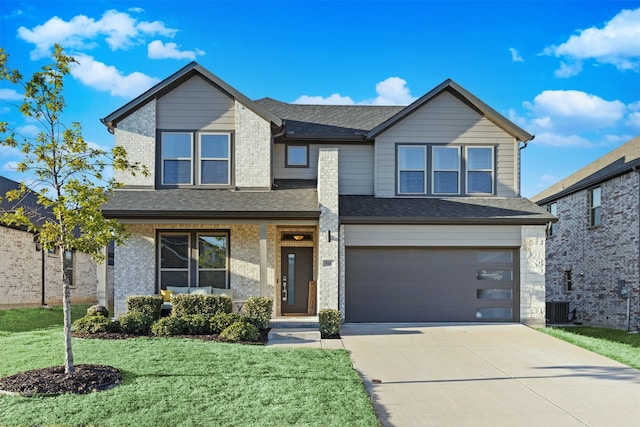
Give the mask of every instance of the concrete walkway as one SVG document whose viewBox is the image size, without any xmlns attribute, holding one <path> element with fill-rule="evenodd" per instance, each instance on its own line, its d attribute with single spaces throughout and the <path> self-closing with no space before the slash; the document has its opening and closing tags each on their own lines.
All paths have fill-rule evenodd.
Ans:
<svg viewBox="0 0 640 427">
<path fill-rule="evenodd" d="M 373 399 L 382 424 L 389 426 L 640 426 L 640 371 L 628 367 L 519 324 L 371 325 L 346 324 L 341 331 L 342 340 Z"/>
</svg>

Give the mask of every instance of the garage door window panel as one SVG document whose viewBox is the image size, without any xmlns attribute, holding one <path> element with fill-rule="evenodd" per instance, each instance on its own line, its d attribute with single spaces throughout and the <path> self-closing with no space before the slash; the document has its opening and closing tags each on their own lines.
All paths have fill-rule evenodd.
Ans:
<svg viewBox="0 0 640 427">
<path fill-rule="evenodd" d="M 513 318 L 513 309 L 509 307 L 481 307 L 476 312 L 476 318 L 486 320 L 508 320 Z"/>
</svg>

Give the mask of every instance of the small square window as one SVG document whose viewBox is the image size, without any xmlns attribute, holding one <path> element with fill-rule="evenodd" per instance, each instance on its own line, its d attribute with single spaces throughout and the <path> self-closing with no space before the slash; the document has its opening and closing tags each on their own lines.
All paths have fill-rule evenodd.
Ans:
<svg viewBox="0 0 640 427">
<path fill-rule="evenodd" d="M 309 149 L 308 145 L 286 145 L 286 167 L 305 167 L 305 168 L 309 166 L 308 157 L 308 149 Z"/>
</svg>

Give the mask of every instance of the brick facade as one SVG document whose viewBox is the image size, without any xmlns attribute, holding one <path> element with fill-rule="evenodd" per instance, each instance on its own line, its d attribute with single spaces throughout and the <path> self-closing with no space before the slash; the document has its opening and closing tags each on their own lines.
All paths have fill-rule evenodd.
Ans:
<svg viewBox="0 0 640 427">
<path fill-rule="evenodd" d="M 114 176 L 116 180 L 130 186 L 154 186 L 155 155 L 156 155 L 155 145 L 156 135 L 156 104 L 155 100 L 151 100 L 150 102 L 122 120 L 115 129 L 115 145 L 121 146 L 126 150 L 128 160 L 133 163 L 138 162 L 147 167 L 150 173 L 146 178 L 140 172 L 133 176 L 129 173 L 121 171 L 115 171 Z"/>
<path fill-rule="evenodd" d="M 520 262 L 520 323 L 534 327 L 541 327 L 545 326 L 545 228 L 542 226 L 521 226 L 521 233 Z"/>
<path fill-rule="evenodd" d="M 271 185 L 271 131 L 270 124 L 245 106 L 235 101 L 236 117 L 235 166 L 236 188 L 264 188 L 269 189 Z"/>
<path fill-rule="evenodd" d="M 0 307 L 39 306 L 42 301 L 42 252 L 37 250 L 31 233 L 0 225 Z M 71 303 L 96 303 L 97 279 L 96 264 L 89 255 L 81 253 L 75 253 L 73 267 L 73 285 L 71 289 Z M 44 253 L 45 304 L 58 305 L 62 304 L 62 290 L 59 254 Z"/>
<path fill-rule="evenodd" d="M 640 173 L 631 172 L 601 183 L 601 226 L 589 227 L 588 190 L 584 190 L 568 195 L 557 200 L 557 216 L 556 235 L 547 238 L 547 267 L 546 274 L 547 290 L 546 301 L 570 302 L 570 310 L 577 309 L 576 320 L 587 324 L 598 325 L 623 329 L 627 329 L 627 300 L 618 293 L 618 281 L 622 280 L 632 289 L 630 304 L 630 329 L 638 329 L 640 325 L 639 257 L 640 253 Z M 571 271 L 572 281 L 572 290 L 565 290 L 564 277 L 565 271 Z"/>
<path fill-rule="evenodd" d="M 338 309 L 339 305 L 338 291 L 340 260 L 338 255 L 339 239 L 338 178 L 338 148 L 321 148 L 319 152 L 318 167 L 318 200 L 320 208 L 318 247 L 318 310 L 327 308 Z"/>
</svg>

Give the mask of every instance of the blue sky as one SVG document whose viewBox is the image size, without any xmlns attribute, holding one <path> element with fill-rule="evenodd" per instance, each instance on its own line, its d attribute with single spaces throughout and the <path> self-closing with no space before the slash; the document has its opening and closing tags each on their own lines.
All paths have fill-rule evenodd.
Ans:
<svg viewBox="0 0 640 427">
<path fill-rule="evenodd" d="M 112 147 L 113 138 L 99 120 L 194 59 L 253 100 L 267 96 L 286 102 L 406 105 L 449 77 L 537 137 L 522 153 L 522 194 L 530 197 L 640 133 L 640 1 L 370 1 L 147 1 L 1 0 L 0 5 L 0 45 L 10 54 L 9 65 L 29 76 L 49 60 L 52 44 L 58 42 L 80 62 L 64 86 L 67 106 L 64 122 L 80 121 L 85 139 L 101 147 Z M 36 124 L 25 120 L 13 108 L 21 93 L 4 83 L 0 85 L 0 111 L 2 119 L 28 137 L 37 132 Z M 27 178 L 12 169 L 19 157 L 14 150 L 0 147 L 0 175 L 21 181 Z"/>
</svg>

